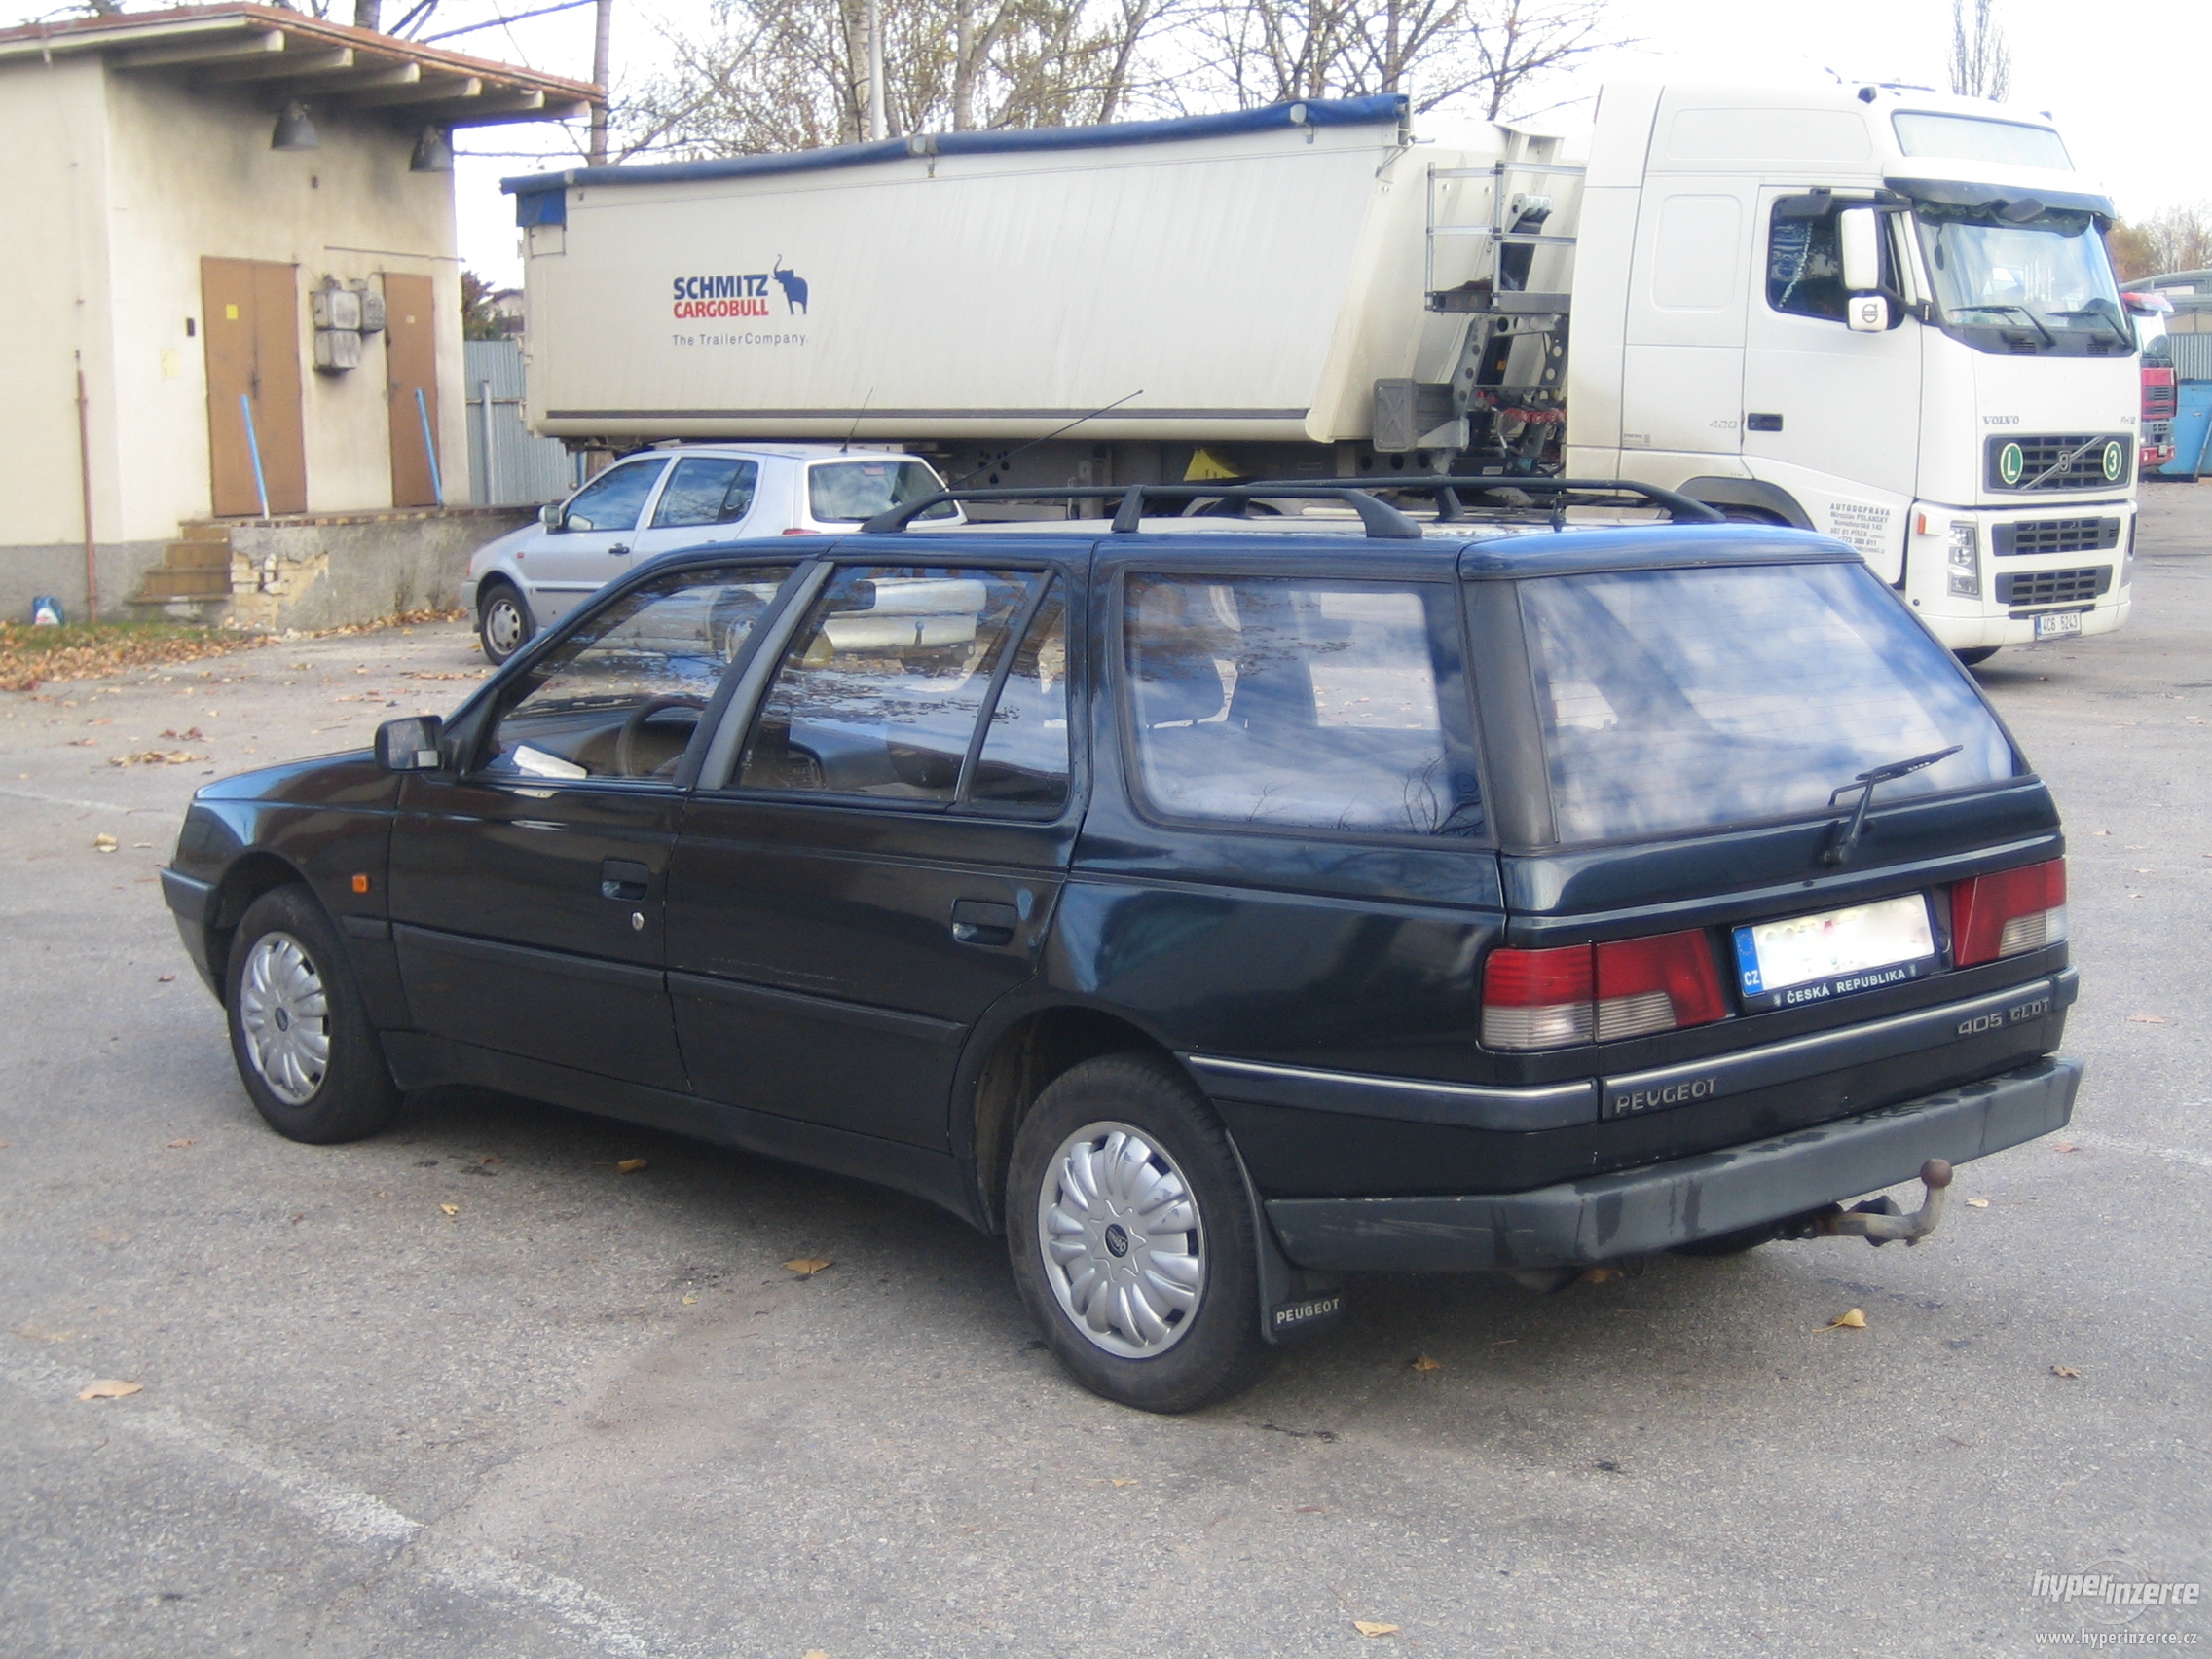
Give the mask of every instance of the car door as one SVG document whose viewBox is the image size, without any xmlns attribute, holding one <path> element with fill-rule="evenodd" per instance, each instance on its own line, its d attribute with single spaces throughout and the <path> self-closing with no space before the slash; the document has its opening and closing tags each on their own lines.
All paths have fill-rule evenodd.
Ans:
<svg viewBox="0 0 2212 1659">
<path fill-rule="evenodd" d="M 419 1028 L 488 1051 L 676 1090 L 686 1087 L 663 976 L 665 882 L 693 738 L 731 664 L 793 566 L 753 562 L 678 571 L 614 597 L 500 687 L 456 771 L 408 775 L 394 826 L 389 881 L 393 932 L 411 1011 Z"/>
<path fill-rule="evenodd" d="M 667 551 L 742 537 L 758 495 L 759 463 L 753 459 L 716 455 L 680 456 L 655 501 L 649 524 L 633 537 L 634 558 L 642 560 Z"/>
<path fill-rule="evenodd" d="M 546 527 L 545 534 L 525 550 L 521 560 L 535 614 L 541 627 L 561 619 L 585 599 L 632 568 L 636 531 L 669 461 L 666 456 L 651 456 L 619 462 L 594 479 L 566 503 L 560 521 Z"/>
<path fill-rule="evenodd" d="M 825 567 L 807 606 L 791 613 L 786 639 L 763 643 L 758 706 L 718 778 L 714 755 L 685 813 L 670 878 L 670 983 L 682 1049 L 698 1092 L 717 1100 L 932 1149 L 948 1146 L 948 1095 L 963 1037 L 994 1000 L 1030 978 L 1068 858 L 1076 817 L 1069 748 L 1070 574 L 995 547 L 970 565 Z"/>
</svg>

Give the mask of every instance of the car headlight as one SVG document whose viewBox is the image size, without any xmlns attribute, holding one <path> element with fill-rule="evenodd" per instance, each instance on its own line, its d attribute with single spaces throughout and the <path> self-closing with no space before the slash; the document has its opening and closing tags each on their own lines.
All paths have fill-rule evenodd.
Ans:
<svg viewBox="0 0 2212 1659">
<path fill-rule="evenodd" d="M 1950 596 L 1979 598 L 1981 590 L 1978 551 L 1978 526 L 1972 521 L 1951 521 L 1947 535 L 1947 591 Z"/>
</svg>

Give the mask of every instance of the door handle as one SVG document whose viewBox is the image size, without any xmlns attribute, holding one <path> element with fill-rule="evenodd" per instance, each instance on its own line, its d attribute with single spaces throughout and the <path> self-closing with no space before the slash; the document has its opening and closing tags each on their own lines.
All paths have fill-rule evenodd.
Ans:
<svg viewBox="0 0 2212 1659">
<path fill-rule="evenodd" d="M 632 551 L 631 545 L 616 543 L 608 549 L 608 554 L 612 556 L 628 556 Z"/>
<path fill-rule="evenodd" d="M 635 902 L 644 900 L 648 896 L 651 877 L 650 867 L 642 863 L 609 858 L 603 861 L 600 887 L 602 897 L 610 901 Z"/>
<path fill-rule="evenodd" d="M 954 903 L 951 913 L 951 936 L 959 942 L 992 946 L 1009 944 L 1012 940 L 1019 918 L 1015 905 L 962 898 Z"/>
</svg>

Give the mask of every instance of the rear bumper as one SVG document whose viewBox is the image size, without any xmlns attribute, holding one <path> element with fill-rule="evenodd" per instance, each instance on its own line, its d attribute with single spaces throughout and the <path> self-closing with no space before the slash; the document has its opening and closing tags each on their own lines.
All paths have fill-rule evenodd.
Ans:
<svg viewBox="0 0 2212 1659">
<path fill-rule="evenodd" d="M 1774 1138 L 1646 1167 L 1511 1195 L 1274 1199 L 1265 1206 L 1288 1258 L 1300 1268 L 1332 1272 L 1469 1271 L 1584 1265 L 1650 1253 L 1780 1219 L 1911 1179 L 1930 1157 L 1960 1164 L 2056 1130 L 2068 1123 L 2084 1066 L 2082 1061 L 2052 1056 L 1981 1082 Z"/>
</svg>

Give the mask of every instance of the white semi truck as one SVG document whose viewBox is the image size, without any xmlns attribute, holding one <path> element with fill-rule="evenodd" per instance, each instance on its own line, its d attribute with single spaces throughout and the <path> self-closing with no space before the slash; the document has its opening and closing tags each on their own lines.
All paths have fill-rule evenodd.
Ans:
<svg viewBox="0 0 2212 1659">
<path fill-rule="evenodd" d="M 1413 127 L 1402 97 L 1305 102 L 1214 117 L 1068 129 L 919 135 L 815 152 L 558 172 L 507 180 L 527 236 L 529 411 L 538 432 L 616 450 L 678 437 L 894 442 L 932 456 L 948 478 L 1004 487 L 1333 476 L 1375 483 L 1447 473 L 1630 480 L 1677 490 L 1735 515 L 1812 528 L 1851 542 L 1960 653 L 2120 626 L 2128 611 L 2140 398 L 2135 341 L 2100 235 L 2113 210 L 2047 120 L 1907 88 L 1772 89 L 1609 84 L 1585 143 L 1498 125 Z"/>
</svg>

